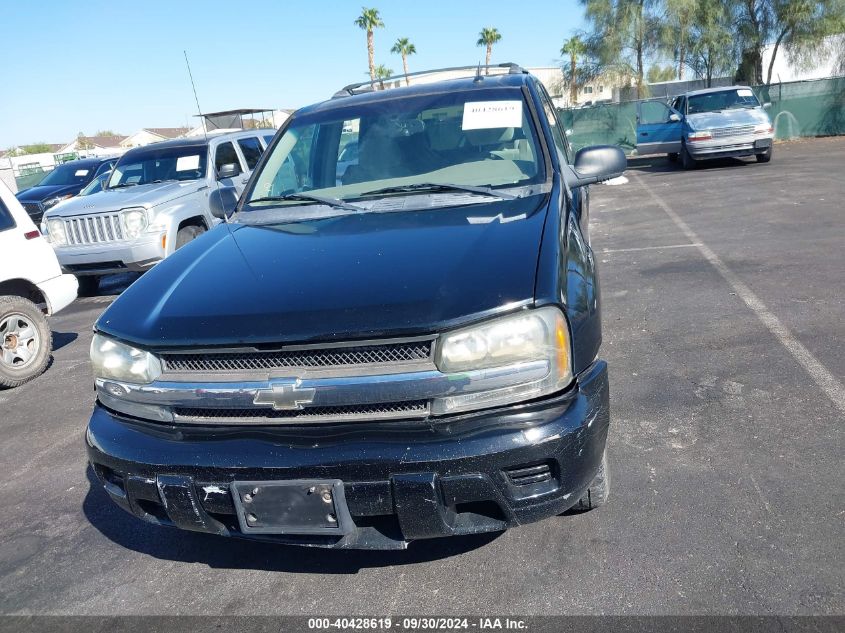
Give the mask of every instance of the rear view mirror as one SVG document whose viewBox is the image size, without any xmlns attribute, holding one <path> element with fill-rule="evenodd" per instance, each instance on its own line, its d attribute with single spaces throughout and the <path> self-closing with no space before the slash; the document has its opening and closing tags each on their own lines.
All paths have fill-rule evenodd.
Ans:
<svg viewBox="0 0 845 633">
<path fill-rule="evenodd" d="M 233 163 L 229 163 L 221 166 L 218 172 L 218 179 L 223 179 L 232 178 L 238 176 L 241 172 L 240 168 L 237 164 Z"/>
<path fill-rule="evenodd" d="M 578 179 L 574 186 L 588 185 L 620 176 L 627 167 L 627 160 L 624 153 L 619 147 L 610 145 L 602 145 L 583 148 L 576 153 L 573 168 Z"/>
<path fill-rule="evenodd" d="M 209 205 L 211 214 L 216 218 L 221 219 L 225 219 L 229 217 L 234 213 L 238 200 L 236 189 L 233 187 L 220 187 L 211 192 L 209 199 Z"/>
<path fill-rule="evenodd" d="M 679 122 L 681 119 L 680 115 L 676 113 L 671 113 L 668 118 L 670 122 Z"/>
</svg>

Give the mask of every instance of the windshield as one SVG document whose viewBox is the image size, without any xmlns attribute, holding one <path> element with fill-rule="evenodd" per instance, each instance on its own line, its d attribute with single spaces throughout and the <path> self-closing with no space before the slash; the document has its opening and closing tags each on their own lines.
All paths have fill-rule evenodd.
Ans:
<svg viewBox="0 0 845 633">
<path fill-rule="evenodd" d="M 718 111 L 732 109 L 738 109 L 760 107 L 759 102 L 750 89 L 744 88 L 739 89 L 732 89 L 698 95 L 688 96 L 687 114 L 691 114 Z"/>
<path fill-rule="evenodd" d="M 204 178 L 207 160 L 207 147 L 203 145 L 157 148 L 150 146 L 122 157 L 114 167 L 106 188 L 114 188 L 168 181 L 186 181 Z"/>
<path fill-rule="evenodd" d="M 443 185 L 460 187 L 511 188 L 542 182 L 545 174 L 532 119 L 519 89 L 489 89 L 401 98 L 386 99 L 297 116 L 276 143 L 247 196 L 242 210 L 246 212 L 321 203 L 316 198 L 335 201 L 362 200 L 387 193 L 378 191 L 391 188 L 391 195 L 417 195 L 424 193 L 449 191 Z"/>
<path fill-rule="evenodd" d="M 39 184 L 39 186 L 47 185 L 54 186 L 79 185 L 87 183 L 93 175 L 93 167 L 89 165 L 83 166 L 71 162 L 59 166 L 52 170 Z"/>
<path fill-rule="evenodd" d="M 78 196 L 83 197 L 102 191 L 104 182 L 106 181 L 110 174 L 107 172 L 97 176 L 87 185 L 81 190 Z"/>
</svg>

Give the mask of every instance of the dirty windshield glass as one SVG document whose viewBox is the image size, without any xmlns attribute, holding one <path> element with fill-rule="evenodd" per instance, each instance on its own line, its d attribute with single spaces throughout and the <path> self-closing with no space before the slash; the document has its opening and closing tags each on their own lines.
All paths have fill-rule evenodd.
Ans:
<svg viewBox="0 0 845 633">
<path fill-rule="evenodd" d="M 706 112 L 711 112 L 732 109 L 752 108 L 761 106 L 759 102 L 750 89 L 733 89 L 691 96 L 688 99 L 688 114 L 692 114 Z"/>
<path fill-rule="evenodd" d="M 117 163 L 108 181 L 107 188 L 111 189 L 158 182 L 195 180 L 204 177 L 207 159 L 207 149 L 205 145 L 192 145 L 157 148 L 153 146 L 125 156 Z"/>
<path fill-rule="evenodd" d="M 243 211 L 265 210 L 293 205 L 316 204 L 322 201 L 361 201 L 384 194 L 405 195 L 448 191 L 450 187 L 472 187 L 492 191 L 517 187 L 543 181 L 544 170 L 532 121 L 520 90 L 495 90 L 459 92 L 382 100 L 309 113 L 297 117 L 275 145 L 246 200 Z"/>
<path fill-rule="evenodd" d="M 46 186 L 51 185 L 60 186 L 87 183 L 93 171 L 94 167 L 87 166 L 83 167 L 73 163 L 67 163 L 54 169 L 38 184 Z"/>
</svg>

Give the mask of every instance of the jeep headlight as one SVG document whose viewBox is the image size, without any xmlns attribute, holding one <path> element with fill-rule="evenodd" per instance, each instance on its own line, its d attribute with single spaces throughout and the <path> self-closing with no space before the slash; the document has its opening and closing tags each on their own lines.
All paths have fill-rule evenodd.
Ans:
<svg viewBox="0 0 845 633">
<path fill-rule="evenodd" d="M 146 209 L 142 207 L 125 209 L 121 213 L 121 218 L 124 230 L 124 236 L 128 239 L 135 239 L 146 229 L 148 222 Z"/>
<path fill-rule="evenodd" d="M 95 377 L 139 384 L 149 384 L 158 378 L 163 371 L 159 359 L 150 353 L 120 342 L 100 334 L 95 334 L 91 344 L 90 355 Z"/>
<path fill-rule="evenodd" d="M 51 243 L 60 246 L 67 245 L 67 237 L 64 220 L 58 219 L 48 219 L 46 223 L 47 233 Z"/>
<path fill-rule="evenodd" d="M 438 369 L 445 374 L 454 375 L 456 383 L 463 379 L 472 381 L 473 377 L 481 380 L 485 370 L 499 369 L 498 374 L 511 383 L 506 386 L 483 390 L 468 389 L 466 393 L 435 399 L 432 404 L 432 413 L 441 414 L 502 405 L 552 394 L 566 387 L 572 381 L 569 328 L 563 313 L 557 307 L 549 306 L 498 318 L 482 324 L 447 333 L 438 340 L 435 361 Z M 515 380 L 507 380 L 510 369 Z M 525 381 L 519 381 L 520 374 L 527 377 Z"/>
<path fill-rule="evenodd" d="M 70 198 L 75 194 L 65 194 L 63 195 L 55 196 L 45 200 L 42 203 L 42 208 L 45 210 L 49 209 L 53 207 L 61 201 Z"/>
</svg>

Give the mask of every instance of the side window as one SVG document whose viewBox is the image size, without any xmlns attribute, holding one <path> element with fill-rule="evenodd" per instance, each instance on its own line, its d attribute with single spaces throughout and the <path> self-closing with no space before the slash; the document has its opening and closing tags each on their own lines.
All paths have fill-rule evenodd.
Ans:
<svg viewBox="0 0 845 633">
<path fill-rule="evenodd" d="M 100 165 L 95 174 L 95 177 L 105 173 L 111 170 L 114 165 L 116 161 L 109 161 Z"/>
<path fill-rule="evenodd" d="M 249 170 L 253 170 L 263 152 L 261 145 L 257 137 L 248 137 L 246 138 L 238 139 L 238 143 Z"/>
<path fill-rule="evenodd" d="M 669 121 L 669 117 L 672 111 L 666 104 L 658 101 L 646 101 L 640 103 L 640 124 L 652 124 L 665 123 Z"/>
<path fill-rule="evenodd" d="M 0 200 L 0 232 L 13 228 L 17 225 L 16 224 L 10 212 L 1 199 Z"/>
<path fill-rule="evenodd" d="M 544 87 L 537 83 L 537 88 L 539 89 L 545 115 L 550 126 L 555 146 L 561 157 L 561 162 L 570 163 L 569 149 L 555 109 Z"/>
<path fill-rule="evenodd" d="M 360 119 L 348 120 L 342 123 L 341 137 L 338 146 L 338 152 L 336 166 L 336 179 L 337 185 L 342 185 L 348 169 L 353 168 L 349 175 L 353 175 L 358 165 Z"/>
<path fill-rule="evenodd" d="M 221 167 L 227 164 L 234 164 L 240 167 L 240 163 L 235 148 L 231 142 L 225 142 L 218 146 L 215 153 L 215 168 L 218 172 Z"/>
</svg>

